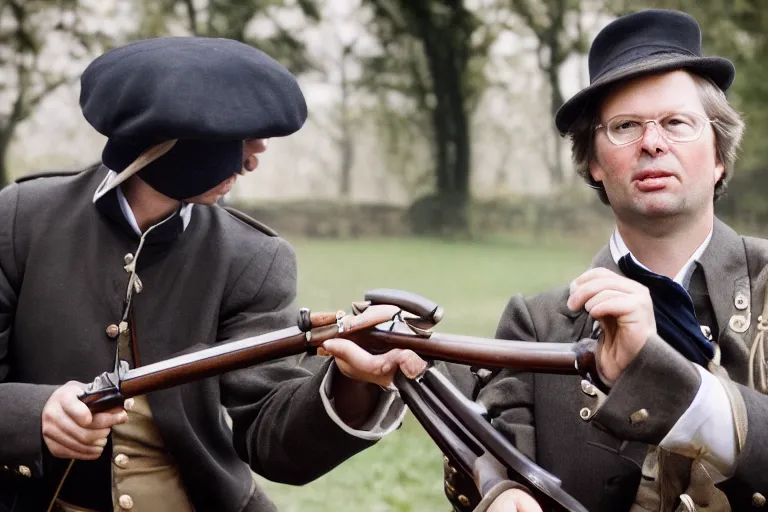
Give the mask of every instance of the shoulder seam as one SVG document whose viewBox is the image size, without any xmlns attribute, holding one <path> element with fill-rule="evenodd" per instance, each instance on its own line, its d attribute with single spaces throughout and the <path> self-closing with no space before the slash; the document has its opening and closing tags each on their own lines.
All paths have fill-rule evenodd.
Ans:
<svg viewBox="0 0 768 512">
<path fill-rule="evenodd" d="M 93 168 L 93 165 L 84 170 L 82 168 L 81 170 L 55 171 L 42 172 L 29 174 L 18 178 L 13 182 L 18 184 L 40 178 L 57 177 L 65 177 L 74 176 L 81 173 Z"/>
<path fill-rule="evenodd" d="M 227 206 L 223 206 L 223 209 L 232 216 L 244 223 L 271 237 L 279 237 L 280 235 L 276 231 L 265 224 L 232 207 Z"/>
</svg>

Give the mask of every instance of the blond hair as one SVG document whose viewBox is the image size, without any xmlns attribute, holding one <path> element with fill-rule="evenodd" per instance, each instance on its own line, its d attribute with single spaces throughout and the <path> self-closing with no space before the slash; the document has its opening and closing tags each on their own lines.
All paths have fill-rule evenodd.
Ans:
<svg viewBox="0 0 768 512">
<path fill-rule="evenodd" d="M 695 83 L 707 118 L 711 120 L 715 138 L 717 157 L 724 167 L 724 173 L 715 186 L 714 201 L 724 193 L 733 174 L 735 162 L 744 131 L 744 123 L 739 113 L 728 103 L 725 93 L 708 78 L 694 73 L 690 73 Z M 601 201 L 605 204 L 609 204 L 607 196 L 601 183 L 595 181 L 590 174 L 590 164 L 595 157 L 594 142 L 595 129 L 599 123 L 600 97 L 585 108 L 582 115 L 573 123 L 567 134 L 571 142 L 572 158 L 577 174 L 583 178 L 590 187 L 595 188 Z"/>
</svg>

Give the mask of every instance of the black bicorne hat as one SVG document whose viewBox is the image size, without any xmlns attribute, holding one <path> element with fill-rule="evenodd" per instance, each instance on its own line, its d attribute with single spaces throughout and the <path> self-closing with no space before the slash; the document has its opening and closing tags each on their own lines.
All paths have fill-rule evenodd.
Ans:
<svg viewBox="0 0 768 512">
<path fill-rule="evenodd" d="M 649 9 L 621 17 L 610 23 L 596 36 L 589 53 L 590 85 L 565 102 L 555 116 L 556 125 L 561 134 L 568 133 L 572 125 L 590 103 L 596 100 L 606 89 L 620 81 L 661 72 L 682 69 L 710 78 L 721 90 L 726 91 L 732 83 L 735 75 L 735 69 L 731 61 L 718 57 L 703 57 L 701 50 L 701 33 L 699 25 L 693 17 L 683 12 L 657 9 Z"/>
<path fill-rule="evenodd" d="M 306 102 L 296 80 L 290 72 L 266 54 L 246 44 L 229 39 L 194 37 L 165 37 L 139 41 L 106 53 L 92 62 L 81 76 L 80 104 L 85 118 L 95 129 L 109 138 L 103 154 L 104 163 L 117 172 L 123 171 L 144 151 L 157 144 L 173 140 L 179 141 L 166 153 L 135 171 L 153 187 L 172 198 L 181 199 L 203 193 L 242 169 L 242 140 L 286 136 L 300 129 L 307 117 Z M 103 189 L 102 194 L 117 185 L 113 184 Z"/>
</svg>

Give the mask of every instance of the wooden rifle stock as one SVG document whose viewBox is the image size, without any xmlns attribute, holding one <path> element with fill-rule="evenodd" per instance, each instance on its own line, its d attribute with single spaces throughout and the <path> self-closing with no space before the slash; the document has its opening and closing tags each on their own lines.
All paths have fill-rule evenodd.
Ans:
<svg viewBox="0 0 768 512">
<path fill-rule="evenodd" d="M 241 340 L 222 344 L 209 348 L 129 370 L 125 362 L 119 362 L 114 371 L 101 374 L 91 383 L 80 398 L 92 412 L 99 412 L 123 405 L 125 399 L 255 365 L 261 363 L 316 350 L 325 340 L 340 336 L 342 332 L 367 329 L 392 318 L 400 310 L 395 306 L 382 305 L 353 316 L 345 316 L 341 313 L 328 313 L 310 314 L 303 309 L 299 319 L 300 326 L 288 328 Z"/>
<path fill-rule="evenodd" d="M 128 369 L 128 364 L 119 360 L 114 370 L 100 375 L 87 388 L 81 399 L 94 413 L 122 406 L 125 399 L 304 352 L 314 353 L 324 341 L 337 337 L 349 338 L 372 353 L 382 353 L 395 348 L 412 350 L 423 358 L 490 368 L 509 367 L 532 372 L 594 376 L 594 340 L 572 343 L 524 342 L 435 333 L 430 330 L 443 316 L 443 309 L 423 297 L 397 290 L 380 289 L 369 292 L 364 302 L 353 303 L 353 314 L 335 313 L 312 313 L 302 308 L 296 326 L 216 346 L 134 369 Z M 400 374 L 395 381 L 405 402 L 439 447 L 461 465 L 460 469 L 472 477 L 478 490 L 473 498 L 481 497 L 500 481 L 513 480 L 526 487 L 548 512 L 583 512 L 584 508 L 560 488 L 558 480 L 522 455 L 509 443 L 443 378 L 435 370 L 429 370 L 421 379 L 412 382 Z"/>
<path fill-rule="evenodd" d="M 411 349 L 423 358 L 487 368 L 513 368 L 527 371 L 554 374 L 577 374 L 586 375 L 594 370 L 594 340 L 584 340 L 580 342 L 570 343 L 535 342 L 493 339 L 470 336 L 438 333 L 419 334 L 412 331 L 405 322 L 392 322 L 363 331 L 352 333 L 347 337 L 372 353 L 383 353 L 394 348 Z"/>
<path fill-rule="evenodd" d="M 544 470 L 522 454 L 497 431 L 490 424 L 477 409 L 479 405 L 466 399 L 440 372 L 431 367 L 420 379 L 410 380 L 399 371 L 394 379 L 403 400 L 444 454 L 457 464 L 458 468 L 449 466 L 450 471 L 461 471 L 470 476 L 475 485 L 474 493 L 461 494 L 447 483 L 445 491 L 450 500 L 461 510 L 473 510 L 480 500 L 496 486 L 510 480 L 525 487 L 542 507 L 545 512 L 587 512 L 585 508 L 560 487 L 560 480 Z"/>
</svg>

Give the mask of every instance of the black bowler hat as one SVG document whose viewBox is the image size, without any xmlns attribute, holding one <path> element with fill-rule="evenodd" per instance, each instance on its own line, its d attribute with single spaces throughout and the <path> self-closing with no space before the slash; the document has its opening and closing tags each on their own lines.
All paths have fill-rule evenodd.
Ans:
<svg viewBox="0 0 768 512">
<path fill-rule="evenodd" d="M 609 24 L 596 36 L 589 53 L 590 85 L 565 102 L 558 111 L 555 118 L 557 129 L 563 134 L 568 132 L 576 119 L 583 113 L 586 107 L 608 88 L 620 81 L 660 72 L 684 69 L 709 78 L 722 90 L 726 91 L 733 81 L 736 69 L 729 60 L 718 57 L 703 57 L 701 51 L 701 33 L 699 25 L 693 17 L 683 12 L 657 9 L 650 9 L 620 17 Z"/>
<path fill-rule="evenodd" d="M 117 172 L 123 171 L 146 150 L 158 144 L 175 140 L 179 142 L 155 154 L 155 159 L 130 170 L 129 174 L 136 172 L 158 191 L 176 199 L 182 199 L 203 193 L 242 169 L 242 141 L 249 139 L 286 136 L 300 129 L 307 117 L 306 102 L 296 80 L 288 70 L 266 54 L 244 43 L 227 39 L 195 37 L 163 37 L 135 42 L 102 55 L 91 63 L 82 75 L 80 102 L 84 116 L 95 129 L 110 138 L 103 152 L 103 162 Z M 103 194 L 116 186 L 118 182 L 101 189 Z"/>
</svg>

